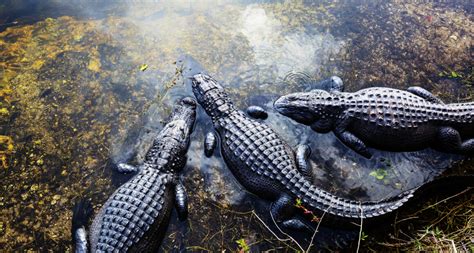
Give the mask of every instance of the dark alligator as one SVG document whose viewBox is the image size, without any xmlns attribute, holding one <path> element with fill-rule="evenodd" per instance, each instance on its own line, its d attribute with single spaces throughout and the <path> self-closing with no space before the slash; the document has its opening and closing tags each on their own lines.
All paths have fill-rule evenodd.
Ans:
<svg viewBox="0 0 474 253">
<path fill-rule="evenodd" d="M 125 164 L 118 167 L 123 171 L 137 170 L 137 174 L 116 190 L 105 203 L 95 217 L 90 229 L 91 252 L 155 252 L 160 244 L 166 231 L 173 205 L 175 205 L 177 210 L 179 219 L 184 220 L 187 215 L 187 199 L 183 186 L 180 182 L 178 174 L 186 164 L 186 156 L 196 116 L 196 102 L 191 98 L 185 98 L 178 102 L 168 122 L 156 137 L 147 153 L 143 164 L 137 167 Z M 76 226 L 74 233 L 76 241 L 76 253 L 86 249 L 85 230 L 83 226 Z"/>
<path fill-rule="evenodd" d="M 395 197 L 377 202 L 368 202 L 362 203 L 358 201 L 343 199 L 316 187 L 311 183 L 297 165 L 301 159 L 295 159 L 295 154 L 288 144 L 277 135 L 269 126 L 262 122 L 248 117 L 242 112 L 236 109 L 221 85 L 216 80 L 205 74 L 197 74 L 192 77 L 192 88 L 198 102 L 211 118 L 215 129 L 218 134 L 220 141 L 221 152 L 226 163 L 238 181 L 249 191 L 262 198 L 272 201 L 271 212 L 276 221 L 289 228 L 301 228 L 305 226 L 300 219 L 295 218 L 295 207 L 296 199 L 301 199 L 304 204 L 318 213 L 325 213 L 329 216 L 333 216 L 340 219 L 344 217 L 349 220 L 379 216 L 397 209 L 412 196 L 414 190 L 406 191 Z M 302 149 L 299 156 L 306 156 L 308 152 Z"/>
<path fill-rule="evenodd" d="M 468 155 L 474 154 L 474 103 L 460 103 L 446 104 L 426 90 L 420 87 L 411 87 L 406 91 L 388 88 L 368 88 L 352 93 L 342 91 L 342 86 L 331 91 L 317 90 L 307 92 L 295 93 L 280 97 L 274 104 L 274 108 L 280 113 L 293 119 L 298 122 L 308 125 L 316 132 L 325 133 L 332 131 L 339 140 L 352 149 L 366 158 L 370 158 L 372 155 L 367 146 L 389 151 L 415 151 L 430 147 L 438 151 Z"/>
</svg>

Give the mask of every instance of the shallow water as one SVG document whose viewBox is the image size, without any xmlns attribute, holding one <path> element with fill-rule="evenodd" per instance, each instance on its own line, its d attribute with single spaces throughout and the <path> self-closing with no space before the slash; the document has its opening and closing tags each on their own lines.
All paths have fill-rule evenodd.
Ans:
<svg viewBox="0 0 474 253">
<path fill-rule="evenodd" d="M 221 81 L 239 108 L 243 109 L 249 105 L 260 105 L 269 111 L 268 123 L 293 146 L 306 142 L 312 149 L 311 162 L 318 186 L 342 196 L 363 200 L 378 200 L 421 185 L 455 165 L 458 169 L 472 171 L 473 166 L 456 165 L 466 159 L 429 150 L 407 153 L 375 152 L 374 158 L 366 160 L 345 147 L 331 134 L 318 134 L 272 111 L 272 102 L 277 96 L 306 89 L 308 83 L 286 78 L 289 73 L 303 72 L 315 83 L 336 74 L 343 79 L 348 91 L 374 86 L 384 86 L 403 89 L 413 85 L 423 86 L 447 102 L 471 101 L 474 91 L 472 84 L 472 8 L 467 4 L 417 4 L 375 2 L 359 4 L 322 2 L 318 3 L 266 1 L 199 1 L 95 3 L 80 1 L 73 5 L 59 1 L 47 1 L 33 5 L 26 1 L 8 1 L 0 7 L 1 106 L 2 180 L 0 247 L 7 250 L 70 250 L 70 231 L 71 208 L 75 200 L 83 197 L 90 198 L 97 209 L 126 178 L 114 172 L 114 164 L 123 161 L 139 162 L 155 133 L 159 131 L 175 99 L 191 94 L 186 84 L 187 67 L 196 68 L 197 64 Z M 200 110 L 183 177 L 190 199 L 190 217 L 187 223 L 178 223 L 174 215 L 163 249 L 197 251 L 238 250 L 236 240 L 245 239 L 253 251 L 268 249 L 290 251 L 296 247 L 292 242 L 279 242 L 258 220 L 252 210 L 265 220 L 267 204 L 247 193 L 233 178 L 217 151 L 214 157 L 205 158 L 202 150 L 204 133 L 211 125 L 205 113 Z M 318 247 L 345 248 L 353 235 L 324 229 L 317 236 Z M 146 71 L 139 70 L 146 63 Z"/>
</svg>

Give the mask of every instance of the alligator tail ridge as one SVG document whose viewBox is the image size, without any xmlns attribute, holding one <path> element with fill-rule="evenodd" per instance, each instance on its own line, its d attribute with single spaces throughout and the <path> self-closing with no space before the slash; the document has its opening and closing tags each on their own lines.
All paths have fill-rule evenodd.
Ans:
<svg viewBox="0 0 474 253">
<path fill-rule="evenodd" d="M 350 200 L 336 196 L 323 190 L 317 188 L 312 184 L 303 176 L 296 172 L 293 177 L 288 181 L 287 188 L 296 196 L 303 201 L 303 205 L 307 205 L 313 209 L 320 210 L 336 216 L 350 218 L 369 218 L 384 215 L 397 209 L 411 198 L 416 190 L 416 188 L 402 192 L 398 195 L 378 201 L 362 202 L 354 200 Z"/>
</svg>

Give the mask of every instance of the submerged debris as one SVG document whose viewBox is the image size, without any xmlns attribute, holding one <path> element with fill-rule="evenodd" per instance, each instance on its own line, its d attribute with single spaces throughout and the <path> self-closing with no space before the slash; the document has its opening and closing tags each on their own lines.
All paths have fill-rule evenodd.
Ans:
<svg viewBox="0 0 474 253">
<path fill-rule="evenodd" d="M 146 64 L 142 64 L 142 66 L 141 64 L 139 68 L 140 70 L 141 71 L 146 71 L 144 70 L 148 69 L 148 65 Z"/>
<path fill-rule="evenodd" d="M 12 138 L 8 136 L 0 135 L 0 163 L 3 168 L 6 169 L 9 167 L 8 163 L 8 159 L 11 154 L 13 153 L 14 147 Z"/>
</svg>

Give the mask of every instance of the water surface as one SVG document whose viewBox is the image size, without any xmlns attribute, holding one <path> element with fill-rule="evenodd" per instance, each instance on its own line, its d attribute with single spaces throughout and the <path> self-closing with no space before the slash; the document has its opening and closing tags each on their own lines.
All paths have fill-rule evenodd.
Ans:
<svg viewBox="0 0 474 253">
<path fill-rule="evenodd" d="M 311 162 L 318 186 L 339 195 L 360 200 L 378 200 L 421 185 L 454 166 L 457 171 L 472 172 L 472 163 L 461 157 L 428 150 L 406 153 L 376 152 L 371 160 L 362 158 L 344 146 L 331 134 L 317 134 L 274 112 L 271 104 L 277 96 L 306 89 L 309 81 L 314 83 L 334 75 L 341 76 L 348 92 L 376 85 L 403 89 L 415 85 L 423 86 L 447 102 L 472 101 L 474 90 L 472 86 L 472 9 L 468 3 L 420 4 L 385 2 L 358 3 L 253 1 L 176 1 L 101 3 L 93 1 L 44 1 L 33 4 L 29 1 L 6 1 L 0 8 L 1 137 L 2 183 L 0 236 L 0 247 L 7 250 L 70 250 L 70 231 L 71 207 L 78 198 L 91 198 L 96 210 L 126 178 L 114 172 L 114 164 L 123 161 L 139 162 L 155 133 L 159 131 L 175 100 L 190 93 L 183 78 L 183 66 L 194 66 L 185 59 L 192 59 L 222 83 L 240 109 L 250 105 L 259 105 L 270 111 L 267 121 L 291 146 L 306 142 L 312 149 Z M 238 249 L 237 240 L 244 239 L 254 251 L 268 249 L 291 251 L 297 247 L 289 241 L 278 241 L 261 223 L 255 215 L 265 219 L 268 204 L 247 193 L 234 179 L 217 152 L 214 157 L 204 158 L 202 147 L 203 136 L 211 125 L 207 116 L 200 110 L 183 177 L 190 199 L 190 217 L 186 223 L 178 223 L 173 215 L 164 250 L 213 251 Z M 349 247 L 351 234 L 326 229 L 317 234 L 318 247 Z"/>
</svg>

